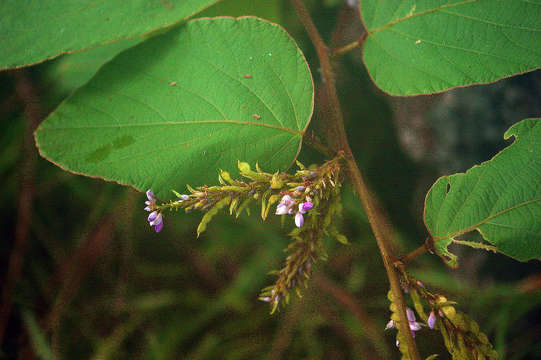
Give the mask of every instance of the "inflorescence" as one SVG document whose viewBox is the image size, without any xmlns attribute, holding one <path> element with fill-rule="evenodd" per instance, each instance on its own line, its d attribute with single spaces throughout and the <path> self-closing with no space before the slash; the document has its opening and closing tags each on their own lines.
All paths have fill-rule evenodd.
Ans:
<svg viewBox="0 0 541 360">
<path fill-rule="evenodd" d="M 293 216 L 295 227 L 289 234 L 292 241 L 286 250 L 289 252 L 283 268 L 273 272 L 278 278 L 273 285 L 262 290 L 260 300 L 270 303 L 273 313 L 280 304 L 289 303 L 291 289 L 294 289 L 300 297 L 299 285 L 305 285 L 310 276 L 313 264 L 326 257 L 322 244 L 323 236 L 328 233 L 343 243 L 347 242 L 346 238 L 336 230 L 335 222 L 341 216 L 341 204 L 339 200 L 341 184 L 340 172 L 342 156 L 340 155 L 334 159 L 326 162 L 320 166 L 306 167 L 297 161 L 299 169 L 293 174 L 276 172 L 272 174 L 262 171 L 257 164 L 255 171 L 245 162 L 238 162 L 239 172 L 245 180 L 235 180 L 227 171 L 220 171 L 218 178 L 220 185 L 214 186 L 205 185 L 194 189 L 188 185 L 189 195 L 173 191 L 177 199 L 159 205 L 152 191 L 148 190 L 145 210 L 151 212 L 147 220 L 157 233 L 163 229 L 163 211 L 184 209 L 187 213 L 197 210 L 205 213 L 197 229 L 198 236 L 204 231 L 214 215 L 228 206 L 230 215 L 240 216 L 244 211 L 249 212 L 250 203 L 259 203 L 261 207 L 261 216 L 264 221 L 275 204 L 274 214 L 281 216 Z"/>
<path fill-rule="evenodd" d="M 446 347 L 453 359 L 497 359 L 498 355 L 488 340 L 487 336 L 481 332 L 477 323 L 466 315 L 455 308 L 456 302 L 448 301 L 446 297 L 432 293 L 426 289 L 423 283 L 415 279 L 402 270 L 402 276 L 404 281 L 403 290 L 411 298 L 415 312 L 412 308 L 406 307 L 406 313 L 409 324 L 409 328 L 413 335 L 424 327 L 440 332 Z M 390 302 L 391 318 L 385 329 L 398 328 L 399 318 L 398 312 L 391 290 L 388 294 Z M 408 350 L 403 335 L 399 332 L 396 339 L 396 344 L 405 359 L 409 359 Z M 430 311 L 428 315 L 425 311 L 425 304 L 429 306 Z M 416 321 L 415 311 L 419 317 L 423 321 Z"/>
</svg>

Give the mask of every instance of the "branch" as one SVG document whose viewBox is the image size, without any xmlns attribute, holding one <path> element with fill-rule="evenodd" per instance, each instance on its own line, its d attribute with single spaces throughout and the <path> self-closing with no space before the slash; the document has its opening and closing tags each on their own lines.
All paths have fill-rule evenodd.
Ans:
<svg viewBox="0 0 541 360">
<path fill-rule="evenodd" d="M 380 251 L 400 317 L 399 330 L 405 338 L 410 356 L 413 360 L 421 360 L 415 342 L 409 329 L 404 300 L 400 285 L 398 274 L 393 264 L 388 234 L 388 223 L 375 199 L 365 183 L 348 143 L 341 110 L 336 90 L 334 73 L 330 61 L 328 48 L 322 39 L 306 8 L 301 0 L 291 0 L 297 13 L 316 49 L 321 66 L 325 89 L 329 104 L 329 110 L 326 114 L 333 128 L 333 137 L 329 139 L 335 141 L 335 150 L 344 152 L 351 180 L 364 208 L 375 236 Z"/>
</svg>

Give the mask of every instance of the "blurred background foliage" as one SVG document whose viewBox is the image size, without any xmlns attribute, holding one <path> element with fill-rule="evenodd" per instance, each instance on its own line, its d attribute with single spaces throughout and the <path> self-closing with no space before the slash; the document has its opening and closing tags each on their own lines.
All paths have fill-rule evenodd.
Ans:
<svg viewBox="0 0 541 360">
<path fill-rule="evenodd" d="M 266 273 L 281 266 L 288 233 L 275 218 L 263 224 L 256 212 L 238 220 L 219 215 L 200 239 L 194 236 L 200 214 L 167 215 L 163 232 L 157 235 L 147 226 L 143 194 L 125 187 L 65 172 L 38 156 L 32 137 L 33 130 L 56 106 L 92 76 L 102 64 L 141 39 L 120 42 L 60 58 L 30 68 L 0 73 L 1 152 L 0 163 L 3 245 L 1 253 L 2 305 L 0 316 L 1 359 L 377 359 L 398 358 L 393 331 L 382 331 L 389 317 L 387 298 L 388 285 L 377 247 L 363 213 L 350 190 L 345 187 L 343 231 L 351 241 L 349 247 L 327 240 L 328 262 L 316 264 L 310 286 L 284 310 L 271 316 L 267 304 L 257 301 L 259 290 L 274 280 Z M 385 206 L 396 228 L 399 254 L 417 248 L 427 236 L 422 221 L 424 194 L 439 175 L 462 171 L 494 155 L 505 146 L 503 131 L 520 119 L 541 115 L 541 74 L 535 72 L 500 81 L 494 84 L 453 90 L 443 94 L 410 98 L 391 98 L 373 86 L 361 63 L 359 51 L 354 51 L 336 62 L 338 85 L 350 141 L 362 169 Z M 428 287 L 458 302 L 458 307 L 478 321 L 504 359 L 541 359 L 541 267 L 539 262 L 520 263 L 505 257 L 467 249 L 458 249 L 461 267 L 450 271 L 436 256 L 424 255 L 409 268 Z M 225 0 L 198 16 L 256 15 L 283 25 L 297 41 L 310 63 L 317 89 L 322 85 L 315 52 L 288 1 Z M 354 41 L 362 31 L 357 9 L 338 0 L 307 1 L 317 25 L 333 48 Z M 423 329 L 416 338 L 422 354 L 440 353 L 442 359 L 448 358 L 438 333 Z M 325 138 L 325 123 L 316 110 L 310 129 L 317 136 Z M 299 158 L 304 163 L 320 162 L 323 158 L 305 146 Z M 316 105 L 326 104 L 322 93 L 316 93 Z"/>
</svg>

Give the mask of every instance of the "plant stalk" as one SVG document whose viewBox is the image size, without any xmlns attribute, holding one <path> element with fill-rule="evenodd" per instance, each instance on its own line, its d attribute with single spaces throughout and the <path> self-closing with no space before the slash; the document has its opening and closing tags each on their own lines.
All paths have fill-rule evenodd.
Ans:
<svg viewBox="0 0 541 360">
<path fill-rule="evenodd" d="M 291 0 L 298 15 L 316 49 L 320 63 L 329 107 L 325 114 L 331 123 L 334 136 L 331 140 L 337 151 L 343 151 L 351 180 L 362 205 L 365 210 L 378 245 L 388 277 L 395 304 L 397 305 L 400 319 L 399 330 L 405 338 L 410 357 L 414 360 L 421 360 L 420 356 L 410 330 L 405 310 L 405 304 L 397 272 L 393 264 L 393 257 L 390 251 L 390 239 L 387 235 L 388 229 L 386 220 L 378 205 L 376 200 L 367 186 L 358 167 L 349 145 L 346 134 L 340 105 L 336 90 L 334 71 L 331 65 L 329 50 L 314 24 L 302 0 Z"/>
</svg>

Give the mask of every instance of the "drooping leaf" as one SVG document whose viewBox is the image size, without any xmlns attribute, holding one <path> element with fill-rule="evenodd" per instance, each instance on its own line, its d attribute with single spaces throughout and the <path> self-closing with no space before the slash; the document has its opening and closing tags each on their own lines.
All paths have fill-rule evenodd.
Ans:
<svg viewBox="0 0 541 360">
<path fill-rule="evenodd" d="M 516 1 L 472 0 L 403 0 L 363 0 L 361 13 L 368 32 L 363 51 L 363 60 L 372 78 L 378 87 L 392 95 L 412 95 L 439 92 L 453 87 L 492 82 L 508 76 L 533 70 L 541 66 L 541 4 L 540 0 Z"/>
<path fill-rule="evenodd" d="M 0 53 L 0 70 L 34 64 L 57 56 L 61 54 L 89 48 L 117 40 L 126 39 L 149 33 L 182 21 L 216 2 L 217 0 L 130 1 L 129 3 L 121 0 L 95 1 L 84 0 L 1 0 L 0 6 L 0 42 L 2 49 Z"/>
<path fill-rule="evenodd" d="M 109 61 L 121 52 L 137 44 L 144 39 L 141 37 L 119 41 L 93 48 L 83 52 L 79 52 L 65 55 L 56 59 L 52 65 L 48 69 L 46 74 L 48 78 L 57 88 L 62 93 L 69 93 L 83 85 L 90 80 L 105 63 Z"/>
<path fill-rule="evenodd" d="M 488 161 L 470 169 L 465 173 L 460 173 L 439 178 L 426 195 L 424 221 L 433 238 L 436 250 L 439 254 L 444 256 L 449 265 L 456 266 L 456 257 L 446 249 L 454 239 L 468 232 L 476 230 L 502 253 L 521 261 L 532 259 L 541 259 L 541 119 L 526 119 L 512 126 L 505 134 L 505 138 L 515 137 L 514 143 Z"/>
<path fill-rule="evenodd" d="M 36 131 L 36 140 L 42 155 L 62 167 L 71 171 L 131 185 L 142 190 L 150 188 L 159 196 L 168 197 L 172 188 L 183 192 L 185 184 L 215 183 L 219 168 L 235 169 L 238 161 L 258 162 L 267 169 L 283 170 L 294 160 L 300 148 L 302 137 L 311 117 L 313 105 L 313 83 L 304 57 L 291 38 L 278 26 L 256 18 L 244 17 L 193 20 L 182 27 L 164 35 L 153 38 L 121 54 L 103 67 L 94 78 L 65 101 Z"/>
</svg>

